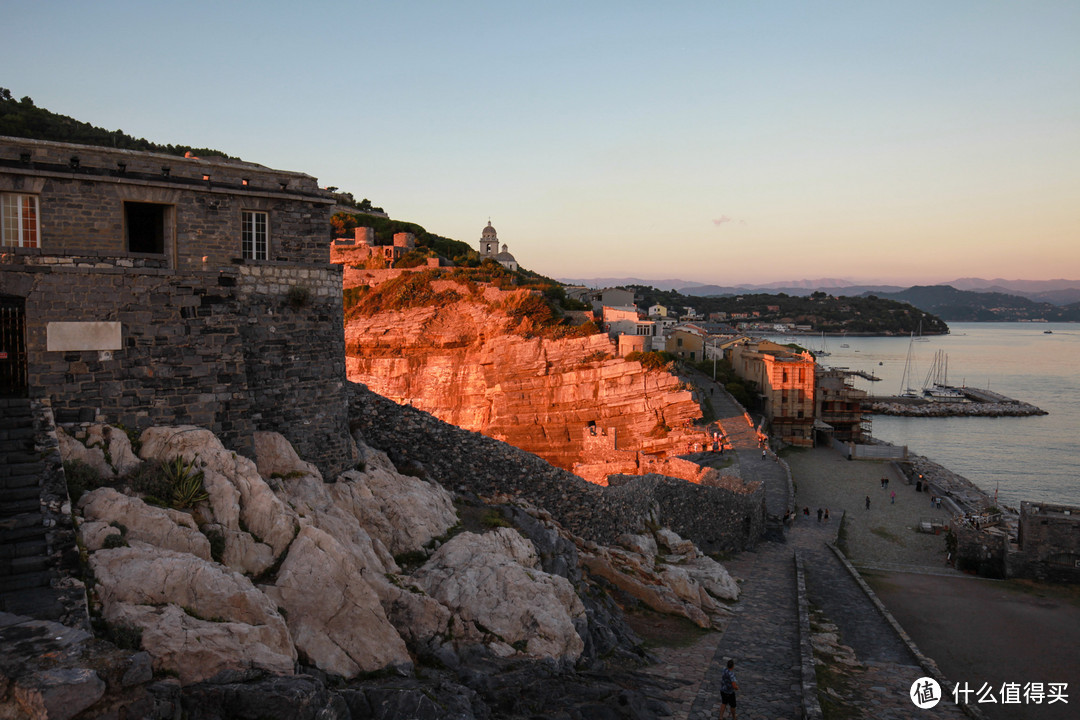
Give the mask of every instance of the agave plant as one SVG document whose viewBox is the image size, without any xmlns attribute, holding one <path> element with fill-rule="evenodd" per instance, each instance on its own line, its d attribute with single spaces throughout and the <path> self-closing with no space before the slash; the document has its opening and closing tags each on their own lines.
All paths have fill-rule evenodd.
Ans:
<svg viewBox="0 0 1080 720">
<path fill-rule="evenodd" d="M 195 468 L 194 461 L 187 461 L 178 456 L 163 464 L 163 470 L 172 488 L 172 495 L 171 504 L 174 509 L 185 509 L 209 498 L 204 486 L 204 475 L 202 471 Z"/>
</svg>

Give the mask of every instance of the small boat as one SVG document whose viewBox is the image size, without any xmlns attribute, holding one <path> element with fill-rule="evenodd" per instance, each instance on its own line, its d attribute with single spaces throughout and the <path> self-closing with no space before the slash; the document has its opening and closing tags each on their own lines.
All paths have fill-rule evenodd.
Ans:
<svg viewBox="0 0 1080 720">
<path fill-rule="evenodd" d="M 1053 334 L 1051 330 L 1045 330 L 1044 332 L 1043 330 L 1043 334 Z"/>
<path fill-rule="evenodd" d="M 843 343 L 839 346 L 842 348 L 850 348 L 850 345 L 846 343 Z"/>
</svg>

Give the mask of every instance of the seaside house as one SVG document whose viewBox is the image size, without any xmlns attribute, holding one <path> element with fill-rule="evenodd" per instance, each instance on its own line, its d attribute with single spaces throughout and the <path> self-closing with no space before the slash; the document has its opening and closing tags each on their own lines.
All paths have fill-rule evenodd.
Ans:
<svg viewBox="0 0 1080 720">
<path fill-rule="evenodd" d="M 788 347 L 762 340 L 737 343 L 729 347 L 728 356 L 734 371 L 740 378 L 756 383 L 762 398 L 764 413 L 771 427 L 771 434 L 786 444 L 807 447 L 813 446 L 813 434 L 815 406 L 815 361 L 809 353 L 793 353 Z"/>
</svg>

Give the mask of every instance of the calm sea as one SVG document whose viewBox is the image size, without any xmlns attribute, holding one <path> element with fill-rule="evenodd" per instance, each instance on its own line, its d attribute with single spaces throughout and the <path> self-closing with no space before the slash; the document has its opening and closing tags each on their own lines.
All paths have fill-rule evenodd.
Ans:
<svg viewBox="0 0 1080 720">
<path fill-rule="evenodd" d="M 872 372 L 883 380 L 871 382 L 856 378 L 856 386 L 878 396 L 899 394 L 910 345 L 916 368 L 911 386 L 921 388 L 938 349 L 948 354 L 948 384 L 990 389 L 1049 411 L 1047 416 L 1008 418 L 955 417 L 951 418 L 916 418 L 873 416 L 873 436 L 927 457 L 976 483 L 992 496 L 998 488 L 1000 502 L 1018 508 L 1021 500 L 1080 505 L 1080 325 L 1069 323 L 950 323 L 951 335 L 927 337 L 927 341 L 911 343 L 908 338 L 829 337 L 825 339 L 830 356 L 818 359 L 823 365 Z M 820 350 L 821 339 L 802 336 L 796 342 Z"/>
</svg>

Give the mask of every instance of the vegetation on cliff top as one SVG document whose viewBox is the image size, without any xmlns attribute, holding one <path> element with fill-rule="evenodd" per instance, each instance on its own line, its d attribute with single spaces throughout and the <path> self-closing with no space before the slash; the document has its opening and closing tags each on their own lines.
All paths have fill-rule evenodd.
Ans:
<svg viewBox="0 0 1080 720">
<path fill-rule="evenodd" d="M 182 156 L 189 151 L 198 156 L 205 157 L 214 156 L 231 157 L 218 150 L 184 145 L 163 145 L 128 135 L 121 130 L 109 131 L 36 106 L 30 96 L 16 100 L 8 89 L 0 87 L 0 136 L 9 136 L 160 153 Z"/>
<path fill-rule="evenodd" d="M 459 267 L 447 270 L 429 270 L 403 274 L 372 288 L 362 287 L 346 289 L 344 299 L 346 319 L 420 307 L 443 306 L 462 300 L 484 304 L 507 316 L 508 332 L 529 337 L 565 338 L 595 335 L 599 330 L 593 322 L 576 323 L 567 311 L 580 309 L 580 303 L 566 298 L 564 290 L 558 283 L 528 271 L 511 271 L 486 258 L 477 268 Z M 504 291 L 532 291 L 514 293 L 498 301 L 488 300 L 484 294 L 484 286 L 491 286 Z M 453 281 L 455 286 L 436 289 L 434 281 Z"/>
</svg>

